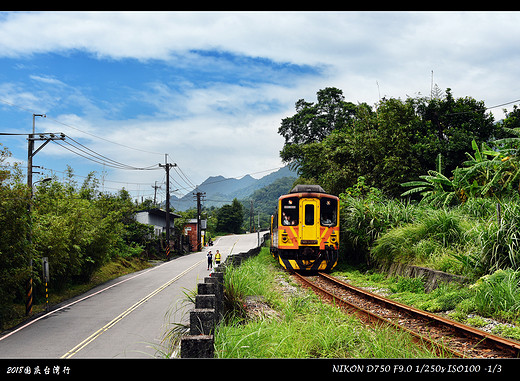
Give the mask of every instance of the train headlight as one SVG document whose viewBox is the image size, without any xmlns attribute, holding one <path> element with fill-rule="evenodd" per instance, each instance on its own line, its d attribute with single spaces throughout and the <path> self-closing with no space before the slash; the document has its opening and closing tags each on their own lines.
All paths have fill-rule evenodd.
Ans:
<svg viewBox="0 0 520 381">
<path fill-rule="evenodd" d="M 284 243 L 285 244 L 289 242 L 289 238 L 288 234 L 284 231 L 282 231 L 281 238 L 282 243 Z"/>
</svg>

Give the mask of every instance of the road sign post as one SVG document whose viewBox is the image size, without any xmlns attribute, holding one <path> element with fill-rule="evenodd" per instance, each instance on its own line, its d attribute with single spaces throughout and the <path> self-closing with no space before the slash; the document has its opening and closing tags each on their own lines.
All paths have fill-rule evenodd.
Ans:
<svg viewBox="0 0 520 381">
<path fill-rule="evenodd" d="M 49 266 L 48 257 L 43 257 L 42 260 L 42 265 L 43 279 L 45 286 L 45 291 L 46 305 L 45 309 L 48 313 L 49 309 L 48 292 L 49 273 Z"/>
</svg>

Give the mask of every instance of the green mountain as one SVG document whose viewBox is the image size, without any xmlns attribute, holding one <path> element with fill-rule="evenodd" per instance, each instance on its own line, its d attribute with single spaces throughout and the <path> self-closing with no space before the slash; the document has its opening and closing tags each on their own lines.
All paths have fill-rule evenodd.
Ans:
<svg viewBox="0 0 520 381">
<path fill-rule="evenodd" d="M 233 178 L 226 178 L 222 176 L 212 176 L 208 178 L 194 190 L 181 198 L 170 196 L 170 204 L 175 210 L 184 211 L 196 207 L 196 203 L 194 193 L 199 192 L 204 192 L 204 206 L 209 207 L 213 206 L 220 207 L 226 204 L 230 204 L 234 198 L 242 201 L 251 199 L 255 192 L 271 185 L 280 179 L 285 178 L 292 179 L 288 182 L 292 184 L 298 176 L 296 172 L 292 171 L 287 167 L 283 167 L 277 171 L 267 175 L 259 179 L 256 179 L 249 175 L 247 175 L 239 179 Z M 264 197 L 257 195 L 259 205 L 263 202 L 261 199 L 267 199 L 264 192 L 260 192 Z M 289 189 L 282 192 L 286 193 Z M 278 191 L 269 191 L 275 193 Z M 274 209 L 274 205 L 270 208 Z M 278 195 L 274 200 L 280 196 Z"/>
</svg>

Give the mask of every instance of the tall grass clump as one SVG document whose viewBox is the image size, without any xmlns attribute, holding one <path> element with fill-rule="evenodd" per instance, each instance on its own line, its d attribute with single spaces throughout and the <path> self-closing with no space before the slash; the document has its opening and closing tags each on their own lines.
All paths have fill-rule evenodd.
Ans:
<svg viewBox="0 0 520 381">
<path fill-rule="evenodd" d="M 285 273 L 281 272 L 279 266 L 266 249 L 262 249 L 258 256 L 245 261 L 238 267 L 233 267 L 226 270 L 225 281 L 228 288 L 232 282 L 238 282 L 234 287 L 238 301 L 244 301 L 247 296 L 258 296 L 278 313 L 255 318 L 230 314 L 218 327 L 215 334 L 215 355 L 219 358 L 416 358 L 435 357 L 434 353 L 414 343 L 409 335 L 403 332 L 397 332 L 391 327 L 371 329 L 355 317 L 346 314 L 336 306 L 327 304 L 312 292 L 292 285 L 289 292 L 282 292 L 280 279 L 290 282 Z"/>
<path fill-rule="evenodd" d="M 264 247 L 259 255 L 243 262 L 240 266 L 227 266 L 224 278 L 224 308 L 226 312 L 225 320 L 231 321 L 244 319 L 246 315 L 245 306 L 245 297 L 249 295 L 262 295 L 270 301 L 273 295 L 270 285 L 272 281 L 273 274 L 269 270 L 270 255 L 266 254 L 270 251 Z"/>
<path fill-rule="evenodd" d="M 520 271 L 515 271 L 511 269 L 505 270 L 497 270 L 492 274 L 484 276 L 477 282 L 473 288 L 475 294 L 474 299 L 476 311 L 483 316 L 490 316 L 512 320 L 520 319 Z"/>
<path fill-rule="evenodd" d="M 370 232 L 370 239 L 365 240 L 365 255 L 370 255 L 375 264 L 387 266 L 394 262 L 411 263 L 471 277 L 475 279 L 500 269 L 510 268 L 517 269 L 520 265 L 520 203 L 514 200 L 495 200 L 474 198 L 456 207 L 435 208 L 424 205 L 395 208 L 395 202 L 391 206 L 397 220 L 381 217 L 380 213 L 385 207 L 376 207 L 377 212 L 366 211 L 363 220 L 359 216 L 358 221 L 365 221 L 372 230 L 365 228 L 364 232 Z M 352 218 L 353 214 L 344 219 Z M 405 213 L 409 209 L 412 213 Z"/>
<path fill-rule="evenodd" d="M 467 241 L 466 232 L 469 225 L 458 213 L 444 209 L 435 210 L 431 209 L 429 213 L 425 213 L 416 221 L 389 230 L 383 234 L 375 241 L 371 251 L 371 255 L 375 262 L 381 265 L 388 265 L 394 262 L 421 264 L 429 264 L 439 260 L 444 257 L 444 267 L 450 267 L 448 263 L 450 254 L 460 247 L 464 246 Z"/>
<path fill-rule="evenodd" d="M 492 273 L 497 270 L 509 268 L 516 269 L 520 266 L 520 235 L 518 231 L 520 224 L 520 206 L 516 200 L 494 200 L 472 199 L 456 209 L 471 218 L 471 226 L 465 231 L 468 238 L 466 248 L 453 256 L 464 266 L 466 271 L 477 278 L 483 275 Z"/>
<path fill-rule="evenodd" d="M 341 249 L 345 255 L 357 262 L 370 262 L 370 250 L 376 240 L 383 234 L 389 230 L 414 221 L 424 213 L 424 208 L 410 203 L 385 197 L 380 191 L 374 188 L 367 188 L 359 183 L 340 195 L 341 205 Z"/>
<path fill-rule="evenodd" d="M 518 268 L 520 264 L 520 236 L 519 232 L 520 222 L 520 206 L 515 202 L 509 202 L 501 205 L 500 217 L 482 224 L 478 231 L 481 250 L 480 259 L 486 266 L 490 272 L 503 268 Z"/>
</svg>

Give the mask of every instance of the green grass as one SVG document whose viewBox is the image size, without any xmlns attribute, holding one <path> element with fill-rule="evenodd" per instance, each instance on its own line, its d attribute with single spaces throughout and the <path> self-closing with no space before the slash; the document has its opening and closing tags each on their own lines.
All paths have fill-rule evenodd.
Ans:
<svg viewBox="0 0 520 381">
<path fill-rule="evenodd" d="M 364 271 L 343 265 L 339 265 L 333 275 L 344 277 L 357 286 L 374 288 L 386 293 L 387 297 L 429 312 L 438 313 L 446 313 L 449 318 L 481 329 L 484 318 L 490 318 L 507 324 L 499 324 L 493 329 L 493 333 L 518 340 L 520 339 L 520 280 L 520 271 L 506 270 L 499 270 L 492 274 L 481 277 L 474 284 L 464 285 L 456 283 L 444 283 L 434 290 L 428 293 L 424 291 L 423 279 L 389 276 L 372 270 Z"/>
<path fill-rule="evenodd" d="M 218 328 L 215 337 L 215 349 L 216 357 L 223 358 L 412 358 L 435 357 L 434 353 L 413 343 L 409 335 L 391 328 L 372 328 L 365 325 L 356 318 L 345 314 L 338 308 L 323 302 L 310 291 L 296 287 L 297 291 L 288 294 L 281 291 L 279 277 L 287 277 L 268 253 L 268 249 L 264 248 L 258 256 L 243 262 L 241 266 L 227 270 L 225 284 L 233 283 L 233 290 L 227 297 L 235 301 L 228 300 L 228 304 L 236 307 Z M 243 307 L 247 295 L 259 295 L 277 313 L 268 317 L 248 318 Z M 288 277 L 285 282 L 291 282 Z"/>
<path fill-rule="evenodd" d="M 379 196 L 353 197 L 342 195 L 341 224 L 341 241 L 342 253 L 363 262 L 389 266 L 392 262 L 409 263 L 477 279 L 482 276 L 506 268 L 518 269 L 520 265 L 520 234 L 517 229 L 520 224 L 520 204 L 517 199 L 505 200 L 471 198 L 463 204 L 453 207 L 442 208 L 390 199 Z"/>
<path fill-rule="evenodd" d="M 105 264 L 93 274 L 91 280 L 87 283 L 70 285 L 59 291 L 49 289 L 49 306 L 57 304 L 88 291 L 94 287 L 112 279 L 137 271 L 150 267 L 146 261 L 142 261 L 138 259 L 126 259 L 118 257 L 118 258 Z M 8 329 L 15 326 L 28 318 L 25 315 L 25 305 L 17 304 L 13 304 L 12 309 L 12 319 L 4 323 L 3 329 Z M 46 303 L 44 289 L 37 289 L 36 286 L 33 290 L 34 299 L 33 302 L 33 315 L 44 312 Z"/>
<path fill-rule="evenodd" d="M 473 288 L 475 295 L 475 307 L 477 311 L 485 316 L 496 316 L 501 318 L 520 319 L 520 271 L 515 271 L 508 269 L 506 270 L 499 270 L 490 275 L 484 276 L 477 282 Z"/>
</svg>

